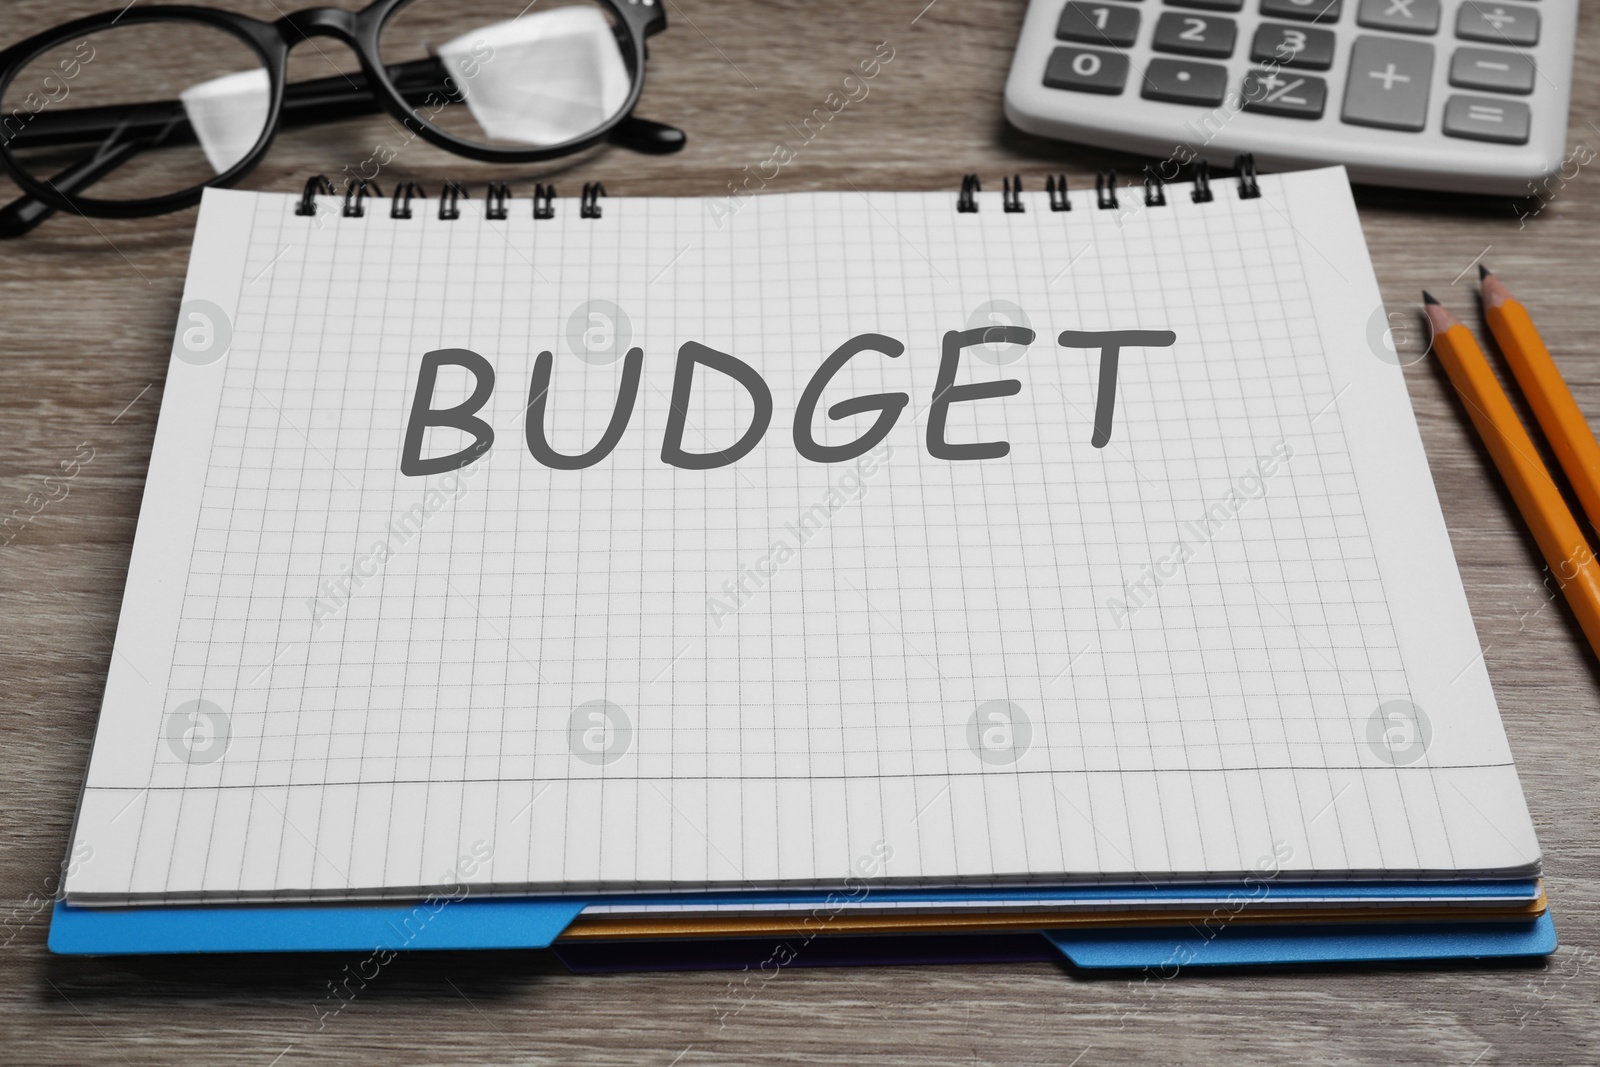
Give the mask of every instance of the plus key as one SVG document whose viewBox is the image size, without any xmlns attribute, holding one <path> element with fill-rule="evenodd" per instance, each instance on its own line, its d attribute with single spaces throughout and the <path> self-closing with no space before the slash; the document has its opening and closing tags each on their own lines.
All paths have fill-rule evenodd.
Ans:
<svg viewBox="0 0 1600 1067">
<path fill-rule="evenodd" d="M 1424 129 L 1433 63 L 1433 48 L 1429 43 L 1388 37 L 1365 36 L 1357 38 L 1352 49 L 1341 120 L 1349 124 L 1416 132 Z"/>
</svg>

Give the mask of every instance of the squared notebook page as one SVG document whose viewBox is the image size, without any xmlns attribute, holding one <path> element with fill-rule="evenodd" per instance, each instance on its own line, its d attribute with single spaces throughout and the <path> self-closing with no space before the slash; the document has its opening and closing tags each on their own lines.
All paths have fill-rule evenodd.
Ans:
<svg viewBox="0 0 1600 1067">
<path fill-rule="evenodd" d="M 1031 192 L 1018 215 L 984 192 L 977 213 L 956 213 L 953 194 L 803 193 L 748 200 L 606 199 L 600 220 L 559 199 L 555 219 L 485 220 L 476 201 L 459 218 L 340 218 L 333 197 L 302 218 L 291 195 L 206 191 L 76 841 L 93 849 L 66 887 L 74 902 L 402 895 L 464 880 L 486 892 L 834 884 L 854 874 L 919 882 L 1225 877 L 1267 868 L 1305 875 L 1419 876 L 1537 870 L 1538 850 L 1494 701 L 1343 171 L 1263 177 L 1258 200 L 1221 181 L 1210 204 L 1169 186 L 1167 206 L 1101 209 L 1079 192 L 1066 213 Z M 739 358 L 759 373 L 774 397 L 771 426 L 747 456 L 714 470 L 683 470 L 662 462 L 677 350 L 690 341 Z M 406 477 L 399 458 L 424 352 L 469 348 L 493 367 L 492 448 L 459 473 Z M 811 422 L 821 444 L 853 442 L 878 416 L 825 414 L 847 398 L 904 392 L 910 400 L 877 450 L 835 465 L 801 459 L 792 428 L 801 393 L 825 356 L 863 332 L 897 339 L 905 354 L 858 353 L 832 379 Z M 1016 394 L 949 405 L 948 441 L 1009 441 L 1005 458 L 955 462 L 930 455 L 926 439 L 945 332 L 1026 321 L 1034 342 L 966 349 L 955 385 L 1018 381 Z M 523 439 L 536 355 L 554 352 L 545 423 L 552 448 L 573 455 L 594 446 L 610 420 L 625 362 L 602 354 L 631 343 L 645 354 L 633 417 L 610 456 L 583 471 L 539 464 Z M 751 399 L 731 378 L 701 369 L 684 412 L 684 450 L 728 449 L 752 419 Z M 1176 344 L 1122 351 L 1110 442 L 1093 446 L 1101 354 L 1056 343 L 1061 331 L 1172 330 Z M 442 370 L 431 406 L 462 403 L 472 384 L 462 368 Z M 434 428 L 421 455 L 454 453 L 467 435 Z"/>
</svg>

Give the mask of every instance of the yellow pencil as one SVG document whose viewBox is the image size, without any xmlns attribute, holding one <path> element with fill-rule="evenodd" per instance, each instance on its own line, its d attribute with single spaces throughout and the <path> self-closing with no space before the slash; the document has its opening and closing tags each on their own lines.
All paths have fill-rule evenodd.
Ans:
<svg viewBox="0 0 1600 1067">
<path fill-rule="evenodd" d="M 1594 651 L 1600 656 L 1600 568 L 1588 543 L 1472 333 L 1430 295 L 1424 291 L 1425 310 L 1435 331 L 1433 346 L 1468 412 Z"/>
<path fill-rule="evenodd" d="M 1487 321 L 1560 464 L 1576 491 L 1580 503 L 1592 524 L 1600 529 L 1600 446 L 1524 306 L 1488 269 L 1480 265 L 1481 288 Z"/>
</svg>

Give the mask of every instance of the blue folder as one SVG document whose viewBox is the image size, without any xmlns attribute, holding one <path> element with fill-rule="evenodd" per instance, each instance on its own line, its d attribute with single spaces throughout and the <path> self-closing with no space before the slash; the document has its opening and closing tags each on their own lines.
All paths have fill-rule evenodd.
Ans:
<svg viewBox="0 0 1600 1067">
<path fill-rule="evenodd" d="M 567 897 L 529 897 L 382 903 L 89 908 L 56 903 L 48 943 L 53 952 L 76 955 L 548 948 L 592 900 Z M 1543 955 L 1557 947 L 1554 926 L 1548 914 L 1533 922 L 1326 924 L 1290 927 L 1253 925 L 1238 916 L 1211 929 L 1076 929 L 1044 932 L 1042 941 L 1080 967 L 1177 967 L 1368 960 L 1447 959 Z M 1535 898 L 1539 890 L 1535 882 L 1276 885 L 1272 894 L 1279 899 L 1329 897 L 1404 899 L 1429 896 Z M 885 901 L 1002 903 L 1007 898 L 1078 900 L 1115 896 L 1119 890 L 1088 886 L 964 891 L 877 890 L 873 898 Z M 827 893 L 763 893 L 643 894 L 604 898 L 607 903 L 763 902 L 826 905 Z M 1218 886 L 1126 887 L 1125 894 L 1180 902 L 1218 899 Z M 932 935 L 933 939 L 959 936 L 978 943 L 966 947 L 984 953 L 983 943 L 1016 945 L 1016 935 Z M 693 940 L 660 941 L 653 959 L 679 952 L 692 967 Z M 878 957 L 896 942 L 893 935 L 854 940 L 872 944 Z M 559 949 L 564 959 L 584 951 L 569 944 Z M 849 935 L 828 935 L 843 946 Z"/>
</svg>

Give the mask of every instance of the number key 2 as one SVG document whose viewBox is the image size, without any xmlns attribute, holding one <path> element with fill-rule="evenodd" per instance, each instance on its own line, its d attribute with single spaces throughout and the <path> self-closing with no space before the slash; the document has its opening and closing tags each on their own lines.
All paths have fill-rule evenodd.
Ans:
<svg viewBox="0 0 1600 1067">
<path fill-rule="evenodd" d="M 1331 31 L 1278 24 L 1264 23 L 1258 27 L 1251 46 L 1251 60 L 1274 62 L 1281 66 L 1318 70 L 1330 69 L 1334 60 L 1335 36 Z"/>
<path fill-rule="evenodd" d="M 1238 25 L 1231 19 L 1191 15 L 1169 12 L 1160 15 L 1151 45 L 1155 51 L 1226 59 L 1233 52 Z"/>
<path fill-rule="evenodd" d="M 1140 23 L 1140 16 L 1138 10 L 1113 4 L 1083 2 L 1072 0 L 1063 8 L 1056 35 L 1058 39 L 1108 46 L 1130 46 L 1134 44 Z"/>
</svg>

